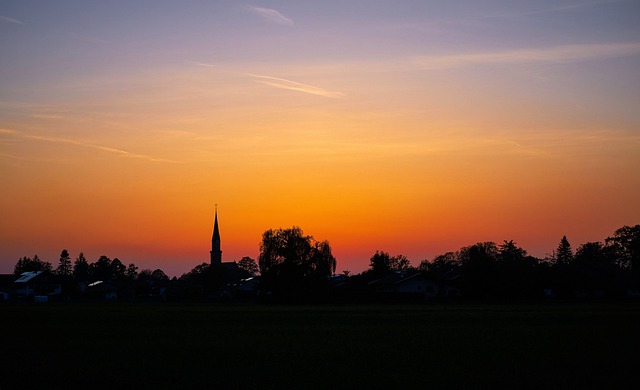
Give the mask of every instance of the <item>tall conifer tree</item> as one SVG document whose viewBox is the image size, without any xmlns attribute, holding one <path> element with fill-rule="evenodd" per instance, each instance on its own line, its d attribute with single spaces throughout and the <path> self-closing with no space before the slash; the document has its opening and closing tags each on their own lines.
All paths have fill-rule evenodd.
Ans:
<svg viewBox="0 0 640 390">
<path fill-rule="evenodd" d="M 574 257 L 573 251 L 572 250 L 570 244 L 565 235 L 561 240 L 556 251 L 556 263 L 565 265 L 571 263 Z"/>
</svg>

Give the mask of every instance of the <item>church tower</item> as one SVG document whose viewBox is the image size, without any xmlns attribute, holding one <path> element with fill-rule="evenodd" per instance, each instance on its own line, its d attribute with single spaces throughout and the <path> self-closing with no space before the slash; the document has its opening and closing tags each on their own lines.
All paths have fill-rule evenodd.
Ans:
<svg viewBox="0 0 640 390">
<path fill-rule="evenodd" d="M 215 264 L 219 265 L 222 263 L 222 259 L 221 242 L 218 224 L 217 205 L 216 206 L 215 211 L 214 226 L 212 240 L 212 249 L 210 252 L 211 265 Z"/>
</svg>

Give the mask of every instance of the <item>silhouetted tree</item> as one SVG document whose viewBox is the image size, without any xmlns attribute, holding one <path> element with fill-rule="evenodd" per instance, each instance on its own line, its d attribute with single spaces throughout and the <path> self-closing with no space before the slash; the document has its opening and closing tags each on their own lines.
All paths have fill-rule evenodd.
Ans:
<svg viewBox="0 0 640 390">
<path fill-rule="evenodd" d="M 441 255 L 436 256 L 432 261 L 424 260 L 420 263 L 418 269 L 423 272 L 431 272 L 439 277 L 443 277 L 447 274 L 455 270 L 458 266 L 458 262 L 457 255 L 453 252 L 448 252 Z"/>
<path fill-rule="evenodd" d="M 151 278 L 155 281 L 167 281 L 170 279 L 169 278 L 161 269 L 157 269 L 151 272 Z"/>
<path fill-rule="evenodd" d="M 370 259 L 369 267 L 373 273 L 379 275 L 383 275 L 388 273 L 392 271 L 391 257 L 388 252 L 380 251 L 378 249 Z"/>
<path fill-rule="evenodd" d="M 192 280 L 196 279 L 205 273 L 209 268 L 210 264 L 205 262 L 202 263 L 196 266 L 190 271 L 186 273 L 181 276 L 181 279 L 188 280 Z"/>
<path fill-rule="evenodd" d="M 134 263 L 130 263 L 127 267 L 126 271 L 125 272 L 125 277 L 130 281 L 136 280 L 138 275 L 138 271 L 137 273 L 138 268 Z"/>
<path fill-rule="evenodd" d="M 242 270 L 249 276 L 253 277 L 258 275 L 259 271 L 258 265 L 257 264 L 255 260 L 250 257 L 245 256 L 240 260 L 238 262 L 238 267 Z"/>
<path fill-rule="evenodd" d="M 262 274 L 269 274 L 274 270 L 278 270 L 284 266 L 302 268 L 311 250 L 311 246 L 312 237 L 304 235 L 303 231 L 299 227 L 295 227 L 288 229 L 268 230 L 264 232 L 260 247 L 259 266 Z"/>
<path fill-rule="evenodd" d="M 102 280 L 104 281 L 113 279 L 111 265 L 111 261 L 108 257 L 103 255 L 94 263 L 91 263 L 89 267 L 89 272 L 92 278 L 96 280 Z"/>
<path fill-rule="evenodd" d="M 406 256 L 400 254 L 395 256 L 391 259 L 392 267 L 396 270 L 400 270 L 409 269 L 411 268 L 411 264 L 409 260 Z"/>
<path fill-rule="evenodd" d="M 461 266 L 461 271 L 463 275 L 463 287 L 465 295 L 472 297 L 480 297 L 490 295 L 494 293 L 497 286 L 497 260 L 498 248 L 494 242 L 483 242 L 470 246 L 461 248 L 458 255 Z"/>
<path fill-rule="evenodd" d="M 525 296 L 535 295 L 538 289 L 542 289 L 541 283 L 539 282 L 536 267 L 539 263 L 538 259 L 531 256 L 527 256 L 527 251 L 518 246 L 513 240 L 505 241 L 498 247 L 497 260 L 497 278 L 494 290 L 497 294 L 504 297 Z"/>
<path fill-rule="evenodd" d="M 73 268 L 69 253 L 65 248 L 61 253 L 58 265 L 56 269 L 56 274 L 64 277 L 68 277 L 72 275 Z"/>
<path fill-rule="evenodd" d="M 152 276 L 153 271 L 150 269 L 142 269 L 138 274 L 138 280 L 143 281 L 150 281 L 153 279 Z"/>
<path fill-rule="evenodd" d="M 598 266 L 606 264 L 611 265 L 613 264 L 612 259 L 608 257 L 604 245 L 600 242 L 589 242 L 582 244 L 577 250 L 574 259 L 574 264 L 582 266 Z"/>
<path fill-rule="evenodd" d="M 135 291 L 138 296 L 142 297 L 146 297 L 146 299 L 154 299 L 164 295 L 163 288 L 167 287 L 169 283 L 169 278 L 162 270 L 158 269 L 154 270 L 148 269 L 143 269 L 138 274 L 138 278 L 135 284 Z"/>
<path fill-rule="evenodd" d="M 640 225 L 633 226 L 624 226 L 616 230 L 613 236 L 606 239 L 605 242 L 615 257 L 615 260 L 619 267 L 624 268 L 630 268 L 638 275 L 640 275 Z"/>
<path fill-rule="evenodd" d="M 15 275 L 19 275 L 25 272 L 31 272 L 26 270 L 31 267 L 30 266 L 31 261 L 32 263 L 32 259 L 25 256 L 21 258 L 19 258 L 19 259 L 14 266 L 14 273 Z"/>
<path fill-rule="evenodd" d="M 527 254 L 526 250 L 518 246 L 513 240 L 507 241 L 506 240 L 498 247 L 497 260 L 503 263 L 514 263 L 519 262 L 523 260 Z"/>
<path fill-rule="evenodd" d="M 614 289 L 616 272 L 616 267 L 615 260 L 601 242 L 588 242 L 580 246 L 577 250 L 572 264 L 573 288 L 577 291 L 583 291 L 589 293 L 610 292 Z"/>
<path fill-rule="evenodd" d="M 26 256 L 18 260 L 18 261 L 14 267 L 14 274 L 19 275 L 25 272 L 33 272 L 37 271 L 50 272 L 52 271 L 52 267 L 51 263 L 44 261 L 40 260 L 38 256 L 34 255 L 33 259 L 26 257 Z"/>
<path fill-rule="evenodd" d="M 111 262 L 110 267 L 110 271 L 112 279 L 115 280 L 120 281 L 125 279 L 126 278 L 126 274 L 127 268 L 118 258 L 116 258 Z"/>
<path fill-rule="evenodd" d="M 335 270 L 336 262 L 328 242 L 316 242 L 312 236 L 304 235 L 303 230 L 295 226 L 289 229 L 268 230 L 264 232 L 260 246 L 259 265 L 261 276 L 261 282 L 264 288 L 271 289 L 277 293 L 289 294 L 293 293 L 310 292 L 320 287 L 318 281 L 327 279 Z"/>
<path fill-rule="evenodd" d="M 565 236 L 563 236 L 556 250 L 555 257 L 555 263 L 558 265 L 565 265 L 569 264 L 573 261 L 574 255 L 571 247 L 569 242 Z"/>
<path fill-rule="evenodd" d="M 333 274 L 335 271 L 337 263 L 335 258 L 333 255 L 329 242 L 325 240 L 321 242 L 315 242 L 313 248 L 310 258 L 310 267 L 313 275 L 325 278 Z"/>
<path fill-rule="evenodd" d="M 209 263 L 203 262 L 195 267 L 187 273 L 182 275 L 179 280 L 181 283 L 182 295 L 194 299 L 201 299 L 215 292 L 220 287 L 213 268 Z"/>
<path fill-rule="evenodd" d="M 419 264 L 417 269 L 421 272 L 428 272 L 429 269 L 431 265 L 431 262 L 427 259 L 423 259 Z"/>
<path fill-rule="evenodd" d="M 83 281 L 87 281 L 89 278 L 89 264 L 84 256 L 84 255 L 81 251 L 74 262 L 73 275 L 74 279 L 78 282 Z"/>
<path fill-rule="evenodd" d="M 370 258 L 370 262 L 369 266 L 372 273 L 377 276 L 381 276 L 397 270 L 407 269 L 411 267 L 409 259 L 405 255 L 390 256 L 389 253 L 382 251 L 376 251 L 372 257 Z"/>
</svg>

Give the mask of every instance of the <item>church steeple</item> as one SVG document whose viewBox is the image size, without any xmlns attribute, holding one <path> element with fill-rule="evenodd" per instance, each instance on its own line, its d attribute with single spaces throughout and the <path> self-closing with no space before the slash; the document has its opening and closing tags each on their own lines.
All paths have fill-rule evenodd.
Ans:
<svg viewBox="0 0 640 390">
<path fill-rule="evenodd" d="M 215 209 L 214 226 L 212 238 L 212 249 L 210 252 L 211 265 L 218 264 L 218 265 L 222 263 L 222 259 L 221 242 L 218 223 L 217 203 Z"/>
</svg>

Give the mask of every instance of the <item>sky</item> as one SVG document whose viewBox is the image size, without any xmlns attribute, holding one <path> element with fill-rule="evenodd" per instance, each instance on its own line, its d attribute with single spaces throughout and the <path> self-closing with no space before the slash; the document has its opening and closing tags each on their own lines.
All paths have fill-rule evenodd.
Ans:
<svg viewBox="0 0 640 390">
<path fill-rule="evenodd" d="M 0 1 L 0 273 L 11 273 L 19 257 L 36 255 L 56 266 L 63 248 L 75 259 L 81 251 L 91 263 L 103 255 L 177 277 L 209 259 L 214 210 L 217 203 L 224 262 L 257 256 L 263 231 L 298 226 L 318 240 L 329 240 L 338 264 L 337 271 L 363 272 L 376 249 L 407 256 L 416 267 L 422 260 L 478 242 L 512 240 L 538 258 L 551 253 L 565 234 L 573 246 L 604 239 L 620 227 L 640 222 L 640 0 L 579 0 L 265 1 L 197 0 L 175 1 L 16 1 Z"/>
</svg>

